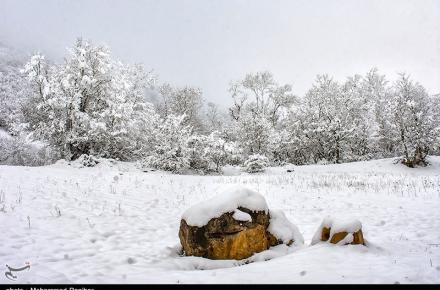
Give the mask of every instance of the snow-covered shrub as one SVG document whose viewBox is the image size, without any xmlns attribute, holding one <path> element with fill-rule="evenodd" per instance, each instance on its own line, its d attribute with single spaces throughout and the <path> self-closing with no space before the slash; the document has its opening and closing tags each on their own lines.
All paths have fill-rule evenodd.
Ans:
<svg viewBox="0 0 440 290">
<path fill-rule="evenodd" d="M 269 162 L 268 158 L 263 155 L 257 154 L 253 154 L 255 155 L 250 155 L 244 164 L 244 171 L 248 172 L 249 173 L 263 172 L 268 165 L 269 167 Z"/>
<path fill-rule="evenodd" d="M 233 165 L 235 166 L 242 165 L 244 161 L 243 151 L 240 147 L 237 142 L 228 141 L 225 145 L 225 150 L 227 153 L 227 157 L 226 164 Z"/>
<path fill-rule="evenodd" d="M 323 159 L 319 160 L 316 164 L 321 165 L 326 165 L 331 164 L 331 162 L 325 159 Z"/>
<path fill-rule="evenodd" d="M 272 130 L 270 121 L 268 120 L 266 116 L 261 115 L 257 115 L 251 112 L 242 115 L 240 120 L 236 124 L 235 132 L 238 142 L 243 149 L 246 154 L 252 154 L 257 152 L 268 153 L 269 142 Z"/>
<path fill-rule="evenodd" d="M 87 167 L 93 167 L 99 164 L 99 159 L 91 155 L 84 154 L 80 156 L 76 161 L 80 163 L 82 166 Z"/>
<path fill-rule="evenodd" d="M 207 145 L 205 149 L 204 154 L 206 158 L 209 162 L 209 166 L 210 170 L 216 172 L 220 173 L 222 166 L 226 165 L 232 157 L 233 152 L 235 148 L 230 142 L 226 142 L 220 135 L 219 131 L 214 131 L 207 137 L 207 141 L 206 145 Z"/>
<path fill-rule="evenodd" d="M 289 158 L 290 135 L 286 129 L 280 130 L 272 130 L 268 147 L 268 151 L 270 154 L 270 158 L 272 162 L 278 165 L 283 165 L 287 163 Z"/>
<path fill-rule="evenodd" d="M 189 137 L 187 141 L 187 150 L 190 166 L 190 168 L 204 174 L 210 171 L 210 166 L 209 161 L 207 157 L 207 153 L 208 141 L 206 136 L 197 134 L 194 134 Z"/>
<path fill-rule="evenodd" d="M 54 162 L 59 157 L 54 150 L 45 144 L 30 141 L 25 137 L 20 135 L 18 136 L 10 136 L 5 132 L 0 130 L 0 164 L 26 166 L 38 166 L 50 164 Z"/>
<path fill-rule="evenodd" d="M 204 174 L 211 172 L 215 172 L 220 173 L 222 166 L 226 165 L 234 148 L 231 148 L 231 144 L 223 139 L 218 131 L 214 131 L 208 136 L 196 134 L 189 136 L 187 143 L 187 151 L 190 164 L 190 168 Z"/>
</svg>

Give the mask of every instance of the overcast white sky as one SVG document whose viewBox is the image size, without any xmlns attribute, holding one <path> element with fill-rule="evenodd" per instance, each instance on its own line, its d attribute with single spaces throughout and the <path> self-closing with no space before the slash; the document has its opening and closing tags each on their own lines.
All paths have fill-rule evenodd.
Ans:
<svg viewBox="0 0 440 290">
<path fill-rule="evenodd" d="M 302 95 L 311 85 L 317 74 L 327 73 L 339 80 L 356 73 L 363 74 L 374 66 L 393 80 L 397 72 L 407 72 L 426 87 L 430 93 L 440 93 L 440 1 L 436 0 L 332 0 L 301 1 L 297 0 L 162 0 L 140 1 L 118 0 L 34 1 L 0 0 L 0 42 L 28 51 L 38 50 L 53 58 L 61 58 L 65 53 L 65 48 L 71 45 L 78 36 L 109 45 L 116 57 L 129 62 L 140 62 L 157 73 L 160 81 L 166 81 L 176 85 L 191 85 L 200 87 L 204 92 L 205 99 L 227 105 L 231 101 L 227 91 L 229 81 L 242 78 L 246 73 L 267 70 L 272 71 L 279 83 L 292 83 L 296 94 Z"/>
</svg>

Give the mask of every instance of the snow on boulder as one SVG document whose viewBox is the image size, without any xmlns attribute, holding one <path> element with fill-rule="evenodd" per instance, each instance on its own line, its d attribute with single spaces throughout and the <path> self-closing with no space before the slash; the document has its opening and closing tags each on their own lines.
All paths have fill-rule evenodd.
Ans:
<svg viewBox="0 0 440 290">
<path fill-rule="evenodd" d="M 295 226 L 289 223 L 283 214 L 275 210 L 271 218 L 267 204 L 263 196 L 256 192 L 244 187 L 232 187 L 211 199 L 200 203 L 186 210 L 182 216 L 179 232 L 179 237 L 185 256 L 198 256 L 213 259 L 232 259 L 239 260 L 247 258 L 256 253 L 266 250 L 270 247 L 283 243 L 290 244 L 303 242 L 302 237 Z"/>
<path fill-rule="evenodd" d="M 289 246 L 292 244 L 299 245 L 303 245 L 304 241 L 303 237 L 299 231 L 298 227 L 289 221 L 281 210 L 270 210 L 270 223 L 268 229 L 267 229 L 270 234 L 270 238 L 272 238 L 271 244 L 285 244 Z"/>
<path fill-rule="evenodd" d="M 361 222 L 357 220 L 337 220 L 330 217 L 326 217 L 323 221 L 312 239 L 311 245 L 317 244 L 322 241 L 329 242 L 335 244 L 341 245 L 354 244 L 358 244 L 365 245 L 365 241 L 363 237 L 362 228 Z"/>
<path fill-rule="evenodd" d="M 234 212 L 234 214 L 232 216 L 234 220 L 239 221 L 251 222 L 252 221 L 252 217 L 249 214 L 239 210 L 240 209 L 236 209 Z"/>
<path fill-rule="evenodd" d="M 264 197 L 255 191 L 252 190 L 245 187 L 236 186 L 229 188 L 222 193 L 209 200 L 200 203 L 185 211 L 182 217 L 188 225 L 200 227 L 204 226 L 213 218 L 218 218 L 223 214 L 229 212 L 233 212 L 238 208 L 242 207 L 254 212 L 262 211 L 266 213 L 268 212 L 268 207 Z"/>
</svg>

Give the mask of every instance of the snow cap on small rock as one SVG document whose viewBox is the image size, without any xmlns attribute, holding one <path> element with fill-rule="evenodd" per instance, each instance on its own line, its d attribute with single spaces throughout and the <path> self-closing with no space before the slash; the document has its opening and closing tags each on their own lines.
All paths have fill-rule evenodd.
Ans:
<svg viewBox="0 0 440 290">
<path fill-rule="evenodd" d="M 317 244 L 322 241 L 340 245 L 353 244 L 360 244 L 365 245 L 365 241 L 363 237 L 362 229 L 362 225 L 360 221 L 355 219 L 335 219 L 331 217 L 325 217 L 312 239 L 311 245 Z"/>
</svg>

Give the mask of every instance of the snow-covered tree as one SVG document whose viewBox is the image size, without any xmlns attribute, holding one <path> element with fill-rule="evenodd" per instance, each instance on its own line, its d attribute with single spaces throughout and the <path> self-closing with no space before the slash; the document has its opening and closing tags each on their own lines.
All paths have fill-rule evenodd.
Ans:
<svg viewBox="0 0 440 290">
<path fill-rule="evenodd" d="M 392 117 L 392 121 L 395 126 L 399 145 L 401 146 L 404 157 L 403 161 L 407 166 L 412 167 L 426 164 L 425 159 L 430 147 L 435 141 L 437 137 L 436 126 L 434 119 L 435 114 L 432 108 L 431 100 L 429 96 L 421 85 L 412 81 L 406 74 L 401 74 L 399 78 L 395 83 L 393 87 L 393 96 L 391 104 Z"/>
<path fill-rule="evenodd" d="M 24 57 L 13 49 L 3 45 L 0 42 L 0 128 L 3 128 L 11 134 L 17 135 L 27 127 L 23 123 L 22 109 L 26 102 L 27 97 L 30 93 L 30 89 L 24 76 L 19 72 L 24 63 Z"/>
<path fill-rule="evenodd" d="M 220 132 L 215 131 L 207 135 L 193 134 L 188 138 L 187 145 L 188 150 L 186 152 L 188 153 L 190 162 L 190 168 L 198 171 L 202 173 L 207 173 L 212 172 L 221 173 L 222 167 L 230 161 L 233 162 L 233 159 L 238 157 L 234 155 L 237 154 L 234 143 L 225 141 L 222 137 Z"/>
<path fill-rule="evenodd" d="M 243 150 L 236 141 L 229 141 L 225 139 L 224 150 L 225 150 L 227 154 L 227 158 L 225 162 L 225 164 L 234 165 L 239 165 L 243 164 L 244 158 Z"/>
<path fill-rule="evenodd" d="M 306 143 L 315 162 L 324 159 L 338 163 L 342 160 L 342 154 L 344 143 L 349 133 L 349 129 L 345 125 L 349 122 L 348 118 L 346 102 L 343 97 L 340 86 L 327 75 L 320 75 L 311 89 L 307 93 L 304 99 L 301 125 L 305 136 Z"/>
<path fill-rule="evenodd" d="M 53 163 L 59 157 L 53 149 L 45 144 L 40 142 L 34 142 L 28 139 L 26 135 L 22 133 L 14 136 L 10 135 L 6 132 L 0 129 L 0 165 L 9 165 L 32 166 L 39 166 Z"/>
<path fill-rule="evenodd" d="M 287 108 L 294 102 L 295 96 L 291 93 L 292 89 L 291 85 L 280 85 L 275 81 L 273 75 L 269 72 L 266 71 L 253 74 L 247 74 L 243 80 L 232 82 L 229 90 L 234 101 L 233 105 L 229 110 L 230 114 L 233 119 L 238 121 L 242 114 L 247 114 L 247 111 L 251 111 L 256 115 L 262 115 L 270 121 L 273 127 L 275 127 L 283 113 L 283 109 Z"/>
<path fill-rule="evenodd" d="M 243 150 L 246 155 L 259 154 L 268 154 L 269 149 L 270 137 L 272 133 L 273 129 L 271 123 L 265 115 L 260 114 L 256 114 L 250 111 L 246 114 L 242 114 L 242 115 L 235 125 L 235 135 L 237 141 L 243 149 Z"/>
<path fill-rule="evenodd" d="M 188 140 L 191 134 L 191 127 L 184 125 L 185 115 L 176 116 L 174 115 L 169 115 L 164 119 L 160 119 L 157 123 L 153 134 L 154 136 L 154 140 L 152 154 L 146 157 L 144 160 L 145 165 L 160 169 L 177 173 L 181 173 L 190 168 L 190 157 L 188 145 Z"/>
<path fill-rule="evenodd" d="M 436 136 L 433 141 L 432 147 L 430 151 L 430 154 L 436 155 L 440 155 L 440 94 L 436 94 L 431 96 L 431 105 L 433 116 L 432 115 L 433 127 L 434 127 L 433 131 L 433 135 Z"/>
<path fill-rule="evenodd" d="M 193 127 L 194 130 L 199 132 L 203 130 L 202 116 L 201 116 L 203 104 L 202 91 L 198 88 L 187 86 L 179 88 L 180 87 L 174 87 L 169 84 L 164 84 L 159 87 L 159 97 L 156 104 L 156 107 L 161 117 L 166 118 L 169 114 L 177 115 L 181 115 L 185 114 L 184 124 Z"/>
<path fill-rule="evenodd" d="M 205 173 L 210 170 L 209 165 L 209 161 L 206 157 L 206 153 L 205 151 L 207 147 L 207 136 L 199 134 L 192 134 L 187 141 L 187 152 L 190 165 L 189 166 L 190 168 L 200 172 Z"/>
<path fill-rule="evenodd" d="M 215 131 L 219 131 L 223 132 L 228 130 L 228 126 L 230 125 L 231 121 L 227 112 L 220 107 L 216 104 L 212 102 L 208 102 L 205 109 L 204 118 L 204 124 L 205 133 L 210 133 Z"/>
<path fill-rule="evenodd" d="M 211 171 L 220 173 L 222 166 L 227 165 L 228 161 L 234 158 L 235 144 L 225 141 L 221 136 L 220 132 L 214 130 L 207 138 L 207 145 L 205 149 L 204 154 L 209 162 Z"/>
<path fill-rule="evenodd" d="M 275 135 L 278 129 L 282 128 L 282 123 L 287 114 L 289 107 L 294 103 L 295 98 L 291 91 L 292 89 L 290 85 L 278 85 L 275 81 L 272 74 L 268 72 L 260 72 L 253 74 L 247 74 L 243 80 L 231 83 L 230 90 L 233 100 L 233 106 L 228 109 L 233 122 L 234 138 L 243 149 L 246 155 L 258 154 L 271 155 L 269 146 L 271 137 Z"/>
<path fill-rule="evenodd" d="M 346 107 L 344 111 L 348 116 L 347 124 L 344 125 L 348 127 L 349 133 L 346 139 L 347 146 L 345 147 L 344 157 L 346 161 L 366 160 L 372 158 L 376 144 L 377 127 L 374 118 L 374 100 L 368 95 L 366 89 L 365 80 L 361 75 L 357 75 L 348 78 L 342 87 L 342 92 Z"/>
<path fill-rule="evenodd" d="M 371 69 L 366 75 L 363 80 L 363 92 L 365 97 L 371 104 L 370 110 L 364 118 L 371 123 L 371 128 L 372 132 L 370 137 L 371 153 L 372 157 L 376 158 L 391 157 L 398 154 L 393 130 L 393 126 L 391 122 L 391 108 L 390 103 L 392 98 L 391 93 L 391 89 L 388 85 L 385 75 L 380 75 L 377 69 Z"/>
<path fill-rule="evenodd" d="M 94 46 L 89 42 L 78 38 L 64 64 L 49 66 L 42 55 L 34 55 L 24 69 L 33 87 L 33 95 L 30 104 L 37 110 L 29 110 L 26 115 L 31 128 L 37 138 L 41 138 L 48 141 L 53 146 L 59 149 L 63 157 L 69 159 L 75 159 L 84 154 L 94 154 L 100 156 L 128 159 L 136 153 L 144 140 L 138 140 L 142 135 L 149 136 L 144 126 L 151 123 L 148 119 L 154 115 L 152 107 L 144 101 L 143 89 L 151 84 L 152 80 L 140 67 L 134 67 L 126 66 L 111 59 L 109 50 L 103 46 Z"/>
<path fill-rule="evenodd" d="M 112 79 L 112 86 L 111 95 L 107 102 L 106 108 L 102 111 L 100 115 L 107 128 L 99 137 L 103 146 L 104 155 L 98 154 L 105 157 L 106 152 L 113 157 L 125 160 L 142 157 L 153 149 L 150 146 L 154 137 L 153 129 L 159 117 L 156 113 L 152 104 L 145 101 L 144 94 L 145 89 L 153 82 L 150 75 L 146 74 L 141 66 L 137 65 L 133 66 L 124 65 L 117 62 L 114 66 L 114 76 Z"/>
<path fill-rule="evenodd" d="M 291 148 L 291 139 L 292 137 L 289 132 L 286 128 L 282 128 L 278 130 L 271 130 L 269 138 L 268 151 L 270 156 L 274 163 L 282 165 L 290 161 L 292 153 L 290 152 Z"/>
<path fill-rule="evenodd" d="M 357 76 L 348 79 L 346 83 L 342 86 L 327 75 L 319 75 L 315 83 L 302 100 L 299 108 L 291 111 L 289 126 L 291 140 L 293 163 L 316 162 L 324 160 L 336 163 L 358 159 L 361 155 L 369 153 L 369 139 L 371 135 L 371 129 L 369 123 L 366 119 L 369 108 L 369 102 L 363 97 L 361 85 L 361 77 Z"/>
</svg>

